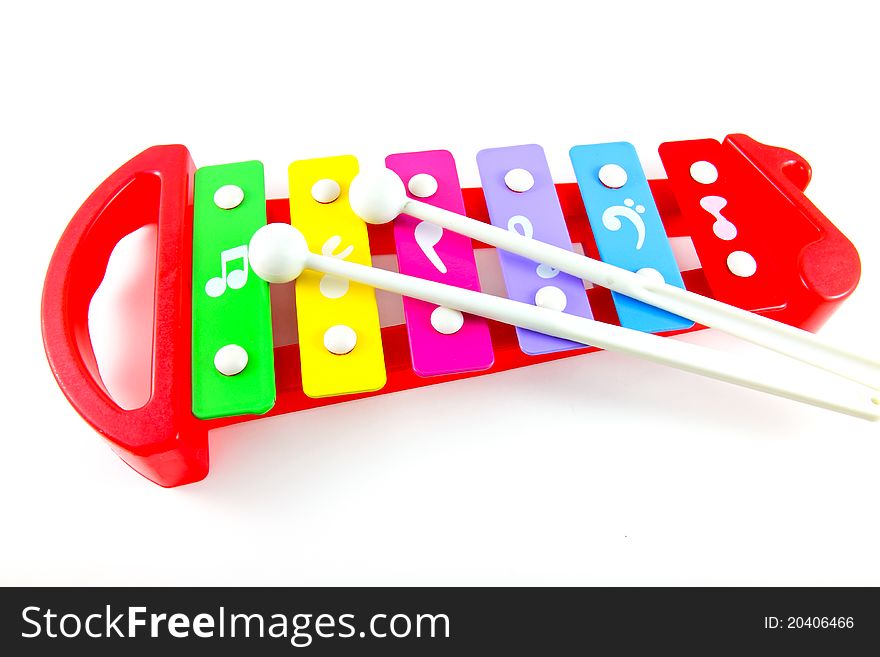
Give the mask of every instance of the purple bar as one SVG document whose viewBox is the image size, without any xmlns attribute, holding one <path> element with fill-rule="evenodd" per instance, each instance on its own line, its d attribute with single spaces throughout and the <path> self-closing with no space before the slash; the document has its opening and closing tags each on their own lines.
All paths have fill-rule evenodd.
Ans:
<svg viewBox="0 0 880 657">
<path fill-rule="evenodd" d="M 476 157 L 490 218 L 491 224 L 572 251 L 572 245 L 543 149 L 536 144 L 481 150 Z M 564 312 L 582 317 L 593 318 L 582 280 L 506 251 L 498 250 L 499 258 L 509 298 L 534 305 L 536 293 L 544 286 L 553 286 L 563 291 L 567 300 Z M 523 353 L 536 355 L 584 347 L 580 344 L 517 327 L 518 340 Z M 505 181 L 506 174 L 513 169 L 525 169 L 534 178 L 534 184 L 526 191 L 512 191 Z"/>
</svg>

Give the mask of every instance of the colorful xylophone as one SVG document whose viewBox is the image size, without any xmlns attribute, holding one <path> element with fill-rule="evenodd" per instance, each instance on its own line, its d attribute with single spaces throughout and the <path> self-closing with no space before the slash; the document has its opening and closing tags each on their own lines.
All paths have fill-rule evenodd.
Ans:
<svg viewBox="0 0 880 657">
<path fill-rule="evenodd" d="M 381 328 L 374 289 L 335 275 L 306 270 L 296 281 L 297 344 L 274 347 L 269 286 L 249 265 L 249 241 L 266 222 L 293 223 L 315 253 L 369 266 L 372 256 L 396 254 L 399 272 L 467 289 L 481 290 L 474 250 L 487 245 L 404 214 L 392 224 L 368 225 L 352 212 L 347 193 L 359 166 L 352 155 L 297 161 L 289 167 L 290 199 L 266 200 L 262 163 L 254 161 L 196 168 L 184 145 L 151 147 L 124 165 L 95 190 L 72 219 L 53 256 L 44 286 L 42 316 L 45 350 L 58 383 L 74 407 L 135 471 L 165 487 L 198 481 L 208 474 L 208 430 L 237 422 L 544 362 L 594 350 L 578 343 L 403 297 L 405 324 Z M 664 143 L 659 152 L 669 178 L 648 181 L 632 145 L 623 143 L 577 146 L 569 152 L 578 183 L 553 184 L 543 149 L 535 145 L 487 149 L 476 157 L 483 188 L 461 189 L 454 159 L 446 150 L 388 155 L 385 165 L 401 177 L 410 197 L 566 249 L 580 248 L 594 258 L 814 332 L 856 287 L 861 269 L 856 249 L 803 194 L 812 173 L 807 161 L 790 151 L 761 144 L 744 135 L 730 135 L 721 143 L 710 139 Z M 89 337 L 88 308 L 116 243 L 137 228 L 158 223 L 152 394 L 144 407 L 125 411 L 114 402 L 101 380 Z M 499 251 L 499 262 L 509 298 L 640 331 L 669 334 L 701 328 L 691 321 L 507 251 Z"/>
</svg>

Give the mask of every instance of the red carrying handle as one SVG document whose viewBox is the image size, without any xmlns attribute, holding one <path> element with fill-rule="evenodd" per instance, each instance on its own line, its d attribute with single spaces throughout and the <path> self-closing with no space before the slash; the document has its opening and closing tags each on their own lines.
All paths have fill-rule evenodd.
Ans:
<svg viewBox="0 0 880 657">
<path fill-rule="evenodd" d="M 181 145 L 151 147 L 118 169 L 91 194 L 70 222 L 53 254 L 45 281 L 41 309 L 44 347 L 56 380 L 72 405 L 111 445 L 114 450 L 133 469 L 161 486 L 172 487 L 204 479 L 208 471 L 207 426 L 191 414 L 191 320 L 190 305 L 191 283 L 193 182 L 195 167 L 187 149 Z M 125 411 L 111 399 L 100 377 L 89 334 L 88 321 L 89 303 L 103 279 L 112 249 L 125 236 L 147 224 L 158 223 L 151 399 L 141 408 Z"/>
</svg>

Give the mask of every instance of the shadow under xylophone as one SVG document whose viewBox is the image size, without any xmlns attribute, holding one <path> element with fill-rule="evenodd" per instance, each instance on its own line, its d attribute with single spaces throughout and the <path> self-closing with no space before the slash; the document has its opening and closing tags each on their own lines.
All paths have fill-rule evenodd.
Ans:
<svg viewBox="0 0 880 657">
<path fill-rule="evenodd" d="M 367 225 L 352 210 L 347 192 L 359 166 L 352 156 L 296 161 L 290 167 L 290 199 L 266 200 L 262 163 L 247 162 L 196 169 L 185 146 L 153 146 L 124 165 L 95 190 L 72 219 L 52 258 L 44 287 L 42 317 L 45 350 L 58 383 L 74 407 L 135 471 L 165 487 L 201 480 L 208 472 L 208 430 L 237 422 L 553 360 L 594 350 L 577 343 L 404 296 L 405 325 L 381 328 L 373 288 L 330 274 L 305 270 L 295 283 L 299 344 L 273 347 L 269 286 L 249 263 L 249 240 L 265 223 L 293 223 L 316 254 L 370 266 L 372 255 L 396 254 L 399 272 L 465 289 L 480 290 L 473 248 L 487 245 L 404 214 L 393 224 Z M 385 162 L 407 185 L 409 197 L 568 250 L 580 243 L 588 256 L 809 331 L 817 330 L 859 282 L 860 264 L 856 249 L 803 194 L 812 173 L 806 161 L 790 151 L 761 144 L 744 135 L 730 135 L 721 143 L 710 139 L 663 143 L 659 151 L 669 179 L 647 181 L 633 147 L 625 142 L 574 147 L 571 152 L 577 183 L 553 184 L 542 148 L 534 145 L 489 149 L 477 154 L 482 188 L 461 189 L 453 157 L 446 151 L 394 154 Z M 139 228 L 156 222 L 158 230 L 151 399 L 142 407 L 125 411 L 112 400 L 100 377 L 89 334 L 88 308 L 118 241 Z M 497 251 L 510 299 L 645 332 L 669 334 L 700 328 L 684 318 L 510 252 Z"/>
</svg>

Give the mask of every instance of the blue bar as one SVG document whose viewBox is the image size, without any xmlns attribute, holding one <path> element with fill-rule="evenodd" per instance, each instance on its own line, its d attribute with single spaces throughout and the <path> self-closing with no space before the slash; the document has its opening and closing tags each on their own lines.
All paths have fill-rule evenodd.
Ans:
<svg viewBox="0 0 880 657">
<path fill-rule="evenodd" d="M 575 146 L 570 151 L 571 161 L 602 261 L 631 271 L 656 276 L 661 275 L 666 283 L 684 289 L 684 284 L 652 194 L 634 147 L 627 141 L 603 144 Z M 694 326 L 691 321 L 613 291 L 612 295 L 621 325 L 628 328 L 652 333 L 679 330 Z M 606 165 L 616 170 L 617 176 L 607 175 L 604 180 L 615 187 L 606 186 L 600 178 L 600 171 Z"/>
</svg>

